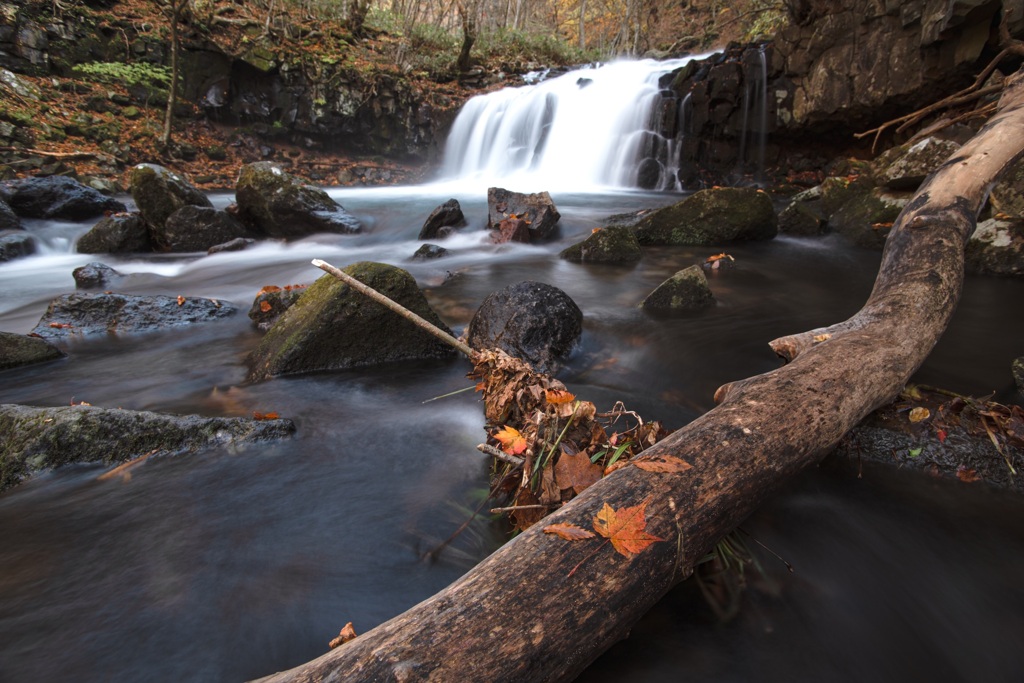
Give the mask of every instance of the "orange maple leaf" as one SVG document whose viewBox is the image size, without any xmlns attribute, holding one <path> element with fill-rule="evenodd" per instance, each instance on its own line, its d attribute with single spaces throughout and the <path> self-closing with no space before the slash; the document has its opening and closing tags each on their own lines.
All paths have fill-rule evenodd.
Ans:
<svg viewBox="0 0 1024 683">
<path fill-rule="evenodd" d="M 279 419 L 279 414 L 275 412 L 263 413 L 253 411 L 253 419 L 258 421 L 269 420 L 274 420 Z"/>
<path fill-rule="evenodd" d="M 556 535 L 566 540 L 571 541 L 584 540 L 588 538 L 592 538 L 595 534 L 590 531 L 575 525 L 564 523 L 558 523 L 545 526 L 542 531 L 546 534 Z"/>
<path fill-rule="evenodd" d="M 274 285 L 268 285 L 260 289 L 256 296 L 257 297 L 266 293 L 271 293 L 281 291 L 281 287 Z"/>
<path fill-rule="evenodd" d="M 526 450 L 527 442 L 525 438 L 519 431 L 514 428 L 506 425 L 502 430 L 500 430 L 493 435 L 496 440 L 501 444 L 502 450 L 507 453 L 517 455 Z"/>
<path fill-rule="evenodd" d="M 265 313 L 270 311 L 272 308 L 271 304 L 265 300 L 260 303 L 260 310 Z"/>
<path fill-rule="evenodd" d="M 546 402 L 553 404 L 560 404 L 569 403 L 575 400 L 575 395 L 568 391 L 553 389 L 549 389 L 545 391 Z"/>
<path fill-rule="evenodd" d="M 593 525 L 596 532 L 602 536 L 610 540 L 615 550 L 627 558 L 631 558 L 655 542 L 665 540 L 646 532 L 646 511 L 647 500 L 639 505 L 616 510 L 606 503 L 593 520 Z"/>
</svg>

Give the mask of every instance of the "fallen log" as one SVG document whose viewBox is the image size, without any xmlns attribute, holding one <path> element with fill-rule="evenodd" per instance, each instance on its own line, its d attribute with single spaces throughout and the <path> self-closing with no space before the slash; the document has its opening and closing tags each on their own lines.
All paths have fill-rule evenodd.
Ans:
<svg viewBox="0 0 1024 683">
<path fill-rule="evenodd" d="M 449 587 L 398 616 L 313 661 L 262 681 L 569 681 L 606 649 L 627 635 L 632 625 L 675 584 L 688 576 L 719 539 L 743 521 L 778 486 L 828 453 L 848 430 L 876 408 L 893 399 L 930 352 L 950 320 L 962 288 L 964 247 L 992 185 L 1001 173 L 1024 154 L 1024 76 L 1020 72 L 1007 82 L 997 113 L 985 127 L 924 184 L 899 217 L 889 236 L 875 287 L 862 310 L 847 322 L 777 340 L 771 345 L 790 363 L 774 371 L 724 386 L 717 392 L 718 406 L 649 450 L 651 454 L 685 459 L 692 468 L 667 474 L 631 465 L 610 474 L 540 523 L 523 532 Z M 606 506 L 619 511 L 645 504 L 635 519 L 652 542 L 633 553 L 617 552 L 597 537 L 572 542 L 543 530 L 556 522 L 585 530 L 607 527 Z"/>
</svg>

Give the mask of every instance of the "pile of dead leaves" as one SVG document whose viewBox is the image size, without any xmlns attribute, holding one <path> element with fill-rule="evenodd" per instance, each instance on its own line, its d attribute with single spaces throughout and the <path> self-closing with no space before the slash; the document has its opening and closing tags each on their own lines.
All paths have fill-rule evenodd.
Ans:
<svg viewBox="0 0 1024 683">
<path fill-rule="evenodd" d="M 599 413 L 593 403 L 578 399 L 559 381 L 537 372 L 527 363 L 498 350 L 485 350 L 474 354 L 474 369 L 468 377 L 478 380 L 477 390 L 482 393 L 489 435 L 488 442 L 478 447 L 495 458 L 492 476 L 492 495 L 506 499 L 510 505 L 500 510 L 509 512 L 512 523 L 517 530 L 526 529 L 603 477 L 628 464 L 663 472 L 682 471 L 690 467 L 685 461 L 668 457 L 642 458 L 642 453 L 669 434 L 657 420 L 647 422 L 618 402 L 609 412 Z"/>
</svg>

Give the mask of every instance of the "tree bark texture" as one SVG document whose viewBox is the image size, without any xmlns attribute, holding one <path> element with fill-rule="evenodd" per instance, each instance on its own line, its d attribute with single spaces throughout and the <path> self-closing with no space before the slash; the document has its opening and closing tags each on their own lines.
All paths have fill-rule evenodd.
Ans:
<svg viewBox="0 0 1024 683">
<path fill-rule="evenodd" d="M 722 536 L 737 526 L 777 487 L 828 453 L 847 431 L 874 409 L 894 398 L 931 350 L 949 322 L 962 288 L 964 247 L 995 178 L 1024 153 L 1024 78 L 1019 74 L 1009 81 L 994 118 L 919 189 L 891 230 L 873 292 L 863 308 L 847 322 L 774 341 L 771 346 L 790 362 L 774 371 L 727 385 L 716 393 L 719 405 L 650 450 L 684 459 L 694 466 L 685 472 L 669 474 L 645 471 L 630 465 L 597 482 L 564 507 L 511 541 L 446 589 L 387 622 L 311 662 L 262 680 L 275 682 L 336 681 L 536 682 L 570 680 L 615 642 L 627 636 L 632 625 L 673 586 L 687 576 Z M 594 517 L 606 502 L 616 509 L 647 502 L 647 531 L 663 539 L 628 559 L 598 538 L 572 542 L 543 533 L 543 527 L 560 521 L 592 529 Z"/>
</svg>

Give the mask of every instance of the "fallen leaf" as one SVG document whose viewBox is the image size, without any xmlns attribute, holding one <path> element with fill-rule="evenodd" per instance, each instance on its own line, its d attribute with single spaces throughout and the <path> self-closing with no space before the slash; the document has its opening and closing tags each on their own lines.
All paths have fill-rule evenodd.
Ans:
<svg viewBox="0 0 1024 683">
<path fill-rule="evenodd" d="M 930 412 L 927 408 L 921 407 L 915 407 L 910 412 L 908 418 L 911 423 L 917 423 L 925 420 L 930 417 Z"/>
<path fill-rule="evenodd" d="M 501 444 L 502 450 L 507 453 L 517 455 L 522 453 L 527 449 L 527 444 L 526 440 L 520 432 L 511 426 L 506 426 L 494 434 L 494 438 Z"/>
<path fill-rule="evenodd" d="M 66 323 L 50 322 L 49 325 L 50 328 L 63 329 L 68 329 L 72 328 L 72 324 Z"/>
<path fill-rule="evenodd" d="M 554 471 L 559 488 L 564 489 L 572 489 L 577 495 L 601 478 L 602 474 L 601 466 L 591 462 L 586 452 L 571 454 L 563 451 L 555 465 Z"/>
<path fill-rule="evenodd" d="M 272 420 L 279 419 L 279 414 L 275 412 L 263 413 L 253 411 L 253 419 L 258 421 L 267 420 Z"/>
<path fill-rule="evenodd" d="M 568 391 L 553 389 L 547 389 L 545 392 L 545 397 L 547 402 L 553 404 L 560 404 L 571 403 L 576 399 L 575 395 Z"/>
<path fill-rule="evenodd" d="M 177 298 L 177 303 L 179 307 L 183 305 L 184 304 L 186 300 L 184 296 L 179 295 Z"/>
<path fill-rule="evenodd" d="M 673 456 L 659 456 L 645 457 L 643 456 L 632 461 L 635 466 L 646 471 L 662 473 L 676 473 L 683 472 L 692 468 L 691 464 L 680 458 Z"/>
<path fill-rule="evenodd" d="M 618 460 L 605 468 L 603 472 L 603 476 L 607 476 L 613 472 L 626 466 L 630 463 L 626 460 Z"/>
<path fill-rule="evenodd" d="M 270 311 L 272 307 L 268 301 L 265 300 L 260 302 L 260 310 L 265 313 Z"/>
<path fill-rule="evenodd" d="M 615 510 L 607 502 L 594 518 L 593 523 L 595 531 L 602 536 L 609 539 L 616 551 L 629 559 L 656 542 L 665 540 L 646 532 L 645 512 L 647 503 L 646 501 L 639 505 Z"/>
<path fill-rule="evenodd" d="M 922 447 L 917 447 L 919 448 L 911 449 L 907 452 L 909 457 L 914 458 L 918 457 L 921 453 L 923 449 Z"/>
<path fill-rule="evenodd" d="M 339 633 L 337 637 L 330 641 L 329 646 L 332 650 L 333 649 L 356 638 L 357 636 L 353 626 L 352 622 L 348 622 Z"/>
<path fill-rule="evenodd" d="M 816 343 L 820 343 L 826 341 L 830 339 L 832 335 L 828 333 L 824 333 L 826 334 L 815 335 L 812 340 Z"/>
<path fill-rule="evenodd" d="M 947 437 L 947 430 L 939 429 L 936 434 L 938 439 L 940 443 L 944 443 Z"/>
<path fill-rule="evenodd" d="M 266 293 L 269 293 L 281 291 L 281 287 L 272 285 L 262 287 L 256 295 L 257 297 Z"/>
<path fill-rule="evenodd" d="M 981 478 L 974 469 L 967 468 L 964 466 L 960 466 L 957 471 L 957 477 L 960 481 L 968 483 L 979 481 Z"/>
<path fill-rule="evenodd" d="M 575 541 L 595 537 L 594 533 L 581 527 L 575 525 L 563 523 L 558 523 L 544 527 L 543 532 L 547 534 L 552 534 L 569 541 Z"/>
</svg>

